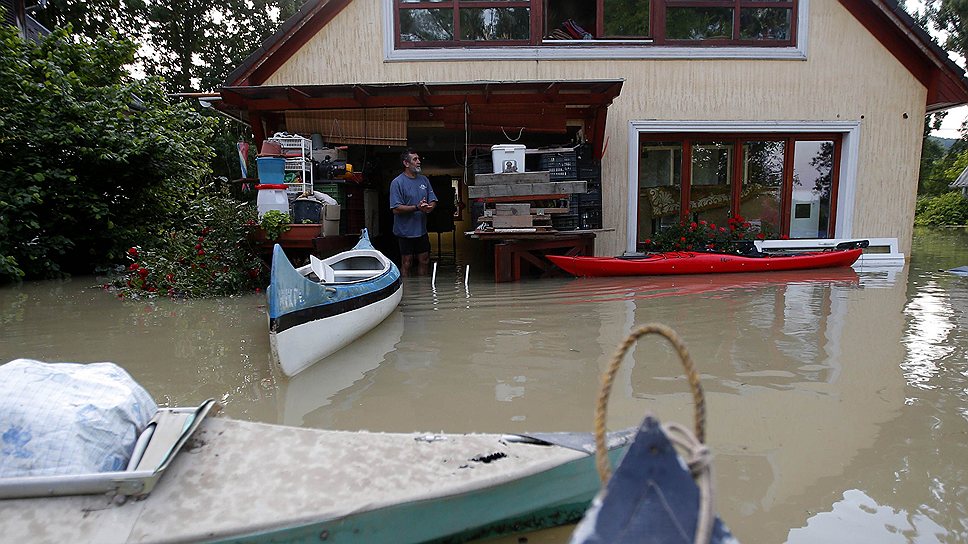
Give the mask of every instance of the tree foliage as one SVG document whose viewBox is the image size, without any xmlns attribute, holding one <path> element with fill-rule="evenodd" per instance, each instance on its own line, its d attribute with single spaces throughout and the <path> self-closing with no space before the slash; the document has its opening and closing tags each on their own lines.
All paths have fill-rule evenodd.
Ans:
<svg viewBox="0 0 968 544">
<path fill-rule="evenodd" d="M 939 196 L 949 191 L 949 186 L 968 164 L 968 143 L 964 125 L 962 129 L 962 139 L 947 150 L 930 137 L 932 131 L 939 129 L 948 112 L 942 111 L 929 114 L 925 117 L 918 186 L 918 196 Z M 926 0 L 923 4 L 924 10 L 909 10 L 913 18 L 938 42 L 937 35 L 942 37 L 939 45 L 963 58 L 968 57 L 968 2 L 961 0 Z M 919 210 L 927 209 L 919 205 Z"/>
<path fill-rule="evenodd" d="M 59 28 L 71 24 L 76 34 L 92 41 L 112 30 L 140 45 L 135 60 L 145 74 L 162 77 L 166 89 L 172 92 L 202 91 L 213 90 L 221 86 L 229 72 L 276 30 L 280 23 L 298 11 L 304 0 L 224 0 L 215 4 L 198 0 L 180 0 L 173 2 L 154 0 L 91 0 L 84 2 L 69 0 L 49 0 L 47 8 L 36 12 L 38 20 L 50 28 Z"/>
<path fill-rule="evenodd" d="M 919 198 L 916 205 L 916 212 L 915 225 L 922 226 L 935 226 L 968 225 L 968 199 L 958 192 L 950 192 L 939 196 Z"/>
<path fill-rule="evenodd" d="M 210 172 L 212 122 L 185 106 L 170 103 L 161 85 L 155 79 L 135 80 L 124 67 L 133 60 L 136 45 L 109 32 L 105 37 L 91 40 L 75 40 L 69 29 L 56 30 L 39 44 L 22 40 L 13 27 L 0 27 L 0 90 L 5 98 L 0 103 L 0 197 L 0 280 L 51 277 L 74 271 L 89 271 L 96 265 L 119 260 L 132 240 L 147 240 L 178 221 Z"/>
</svg>

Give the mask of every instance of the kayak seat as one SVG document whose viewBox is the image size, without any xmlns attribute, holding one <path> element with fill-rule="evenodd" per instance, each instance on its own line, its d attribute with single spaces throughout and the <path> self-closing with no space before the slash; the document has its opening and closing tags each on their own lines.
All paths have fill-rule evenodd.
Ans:
<svg viewBox="0 0 968 544">
<path fill-rule="evenodd" d="M 331 283 L 335 281 L 335 272 L 333 268 L 316 257 L 310 254 L 310 268 L 320 281 L 327 283 Z"/>
</svg>

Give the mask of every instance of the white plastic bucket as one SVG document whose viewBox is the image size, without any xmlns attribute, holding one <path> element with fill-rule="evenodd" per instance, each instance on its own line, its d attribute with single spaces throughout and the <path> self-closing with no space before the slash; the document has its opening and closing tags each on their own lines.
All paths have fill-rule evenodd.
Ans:
<svg viewBox="0 0 968 544">
<path fill-rule="evenodd" d="M 258 217 L 261 219 L 269 210 L 278 210 L 289 215 L 289 202 L 285 184 L 260 184 L 255 186 L 258 192 L 257 197 L 257 203 Z"/>
<path fill-rule="evenodd" d="M 518 144 L 500 144 L 491 146 L 494 173 L 521 173 L 525 172 L 525 152 L 526 146 Z"/>
</svg>

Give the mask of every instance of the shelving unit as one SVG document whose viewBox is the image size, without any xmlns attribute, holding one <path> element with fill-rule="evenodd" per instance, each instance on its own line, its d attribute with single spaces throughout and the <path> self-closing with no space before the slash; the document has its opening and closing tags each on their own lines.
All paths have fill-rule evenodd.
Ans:
<svg viewBox="0 0 968 544">
<path fill-rule="evenodd" d="M 287 187 L 287 193 L 296 194 L 313 191 L 313 181 L 312 144 L 311 140 L 298 135 L 278 133 L 267 140 L 279 143 L 286 158 L 284 169 L 286 173 L 285 180 Z"/>
</svg>

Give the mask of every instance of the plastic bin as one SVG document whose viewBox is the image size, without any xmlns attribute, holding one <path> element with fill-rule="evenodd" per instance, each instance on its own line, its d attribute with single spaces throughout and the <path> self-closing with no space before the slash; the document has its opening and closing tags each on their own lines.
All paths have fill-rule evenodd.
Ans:
<svg viewBox="0 0 968 544">
<path fill-rule="evenodd" d="M 269 210 L 278 210 L 287 214 L 289 213 L 289 202 L 286 190 L 287 186 L 284 184 L 260 184 L 255 187 L 258 193 L 257 198 L 257 203 L 258 217 L 261 219 Z"/>
<path fill-rule="evenodd" d="M 293 201 L 292 206 L 292 222 L 298 224 L 307 223 L 311 223 L 315 224 L 320 222 L 322 211 L 322 203 L 313 199 L 298 198 Z"/>
<path fill-rule="evenodd" d="M 539 166 L 540 170 L 549 172 L 551 181 L 578 180 L 577 158 L 575 151 L 567 151 L 565 152 L 551 152 L 541 154 Z"/>
<path fill-rule="evenodd" d="M 526 146 L 518 144 L 499 144 L 491 147 L 492 155 L 493 173 L 525 172 L 525 152 Z"/>
<path fill-rule="evenodd" d="M 258 178 L 261 184 L 283 184 L 285 176 L 285 167 L 286 159 L 282 157 L 257 157 Z"/>
</svg>

